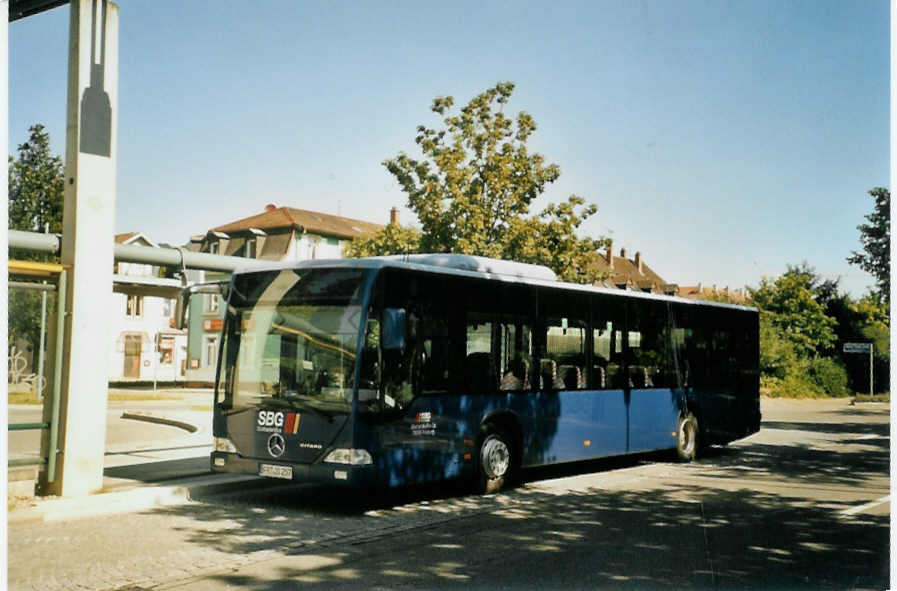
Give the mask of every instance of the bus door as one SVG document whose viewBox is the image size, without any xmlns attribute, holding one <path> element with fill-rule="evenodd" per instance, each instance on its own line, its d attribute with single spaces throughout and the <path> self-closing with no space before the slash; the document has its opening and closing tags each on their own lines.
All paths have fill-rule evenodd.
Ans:
<svg viewBox="0 0 897 591">
<path fill-rule="evenodd" d="M 597 456 L 621 454 L 627 452 L 627 411 L 623 354 L 623 324 L 620 317 L 613 313 L 609 305 L 593 311 L 592 338 L 593 351 L 591 373 L 591 415 L 593 426 L 593 454 Z"/>
<path fill-rule="evenodd" d="M 629 433 L 628 452 L 636 452 L 662 449 L 675 447 L 680 403 L 680 393 L 671 352 L 669 312 L 667 303 L 647 300 L 635 300 L 629 302 L 627 317 L 627 331 L 624 346 L 627 361 L 628 417 Z"/>
<path fill-rule="evenodd" d="M 589 392 L 587 364 L 588 324 L 587 320 L 571 317 L 550 317 L 546 320 L 544 342 L 540 359 L 540 390 L 557 399 L 558 415 L 557 435 L 551 450 L 557 461 L 568 461 L 586 459 L 602 455 L 608 442 L 602 440 L 602 436 L 609 436 L 613 430 L 597 428 L 593 411 L 595 396 Z"/>
<path fill-rule="evenodd" d="M 707 341 L 707 358 L 705 379 L 707 385 L 705 397 L 706 410 L 705 427 L 709 429 L 713 439 L 728 440 L 736 430 L 735 423 L 738 413 L 738 404 L 735 385 L 737 362 L 734 358 L 733 335 L 731 328 L 722 322 L 705 328 L 705 337 Z M 720 320 L 725 320 L 724 314 L 719 313 Z"/>
<path fill-rule="evenodd" d="M 457 374 L 455 343 L 459 342 L 457 312 L 448 303 L 441 277 L 391 271 L 384 274 L 376 289 L 382 310 L 375 309 L 369 323 L 361 374 L 366 390 L 359 390 L 359 409 L 373 427 L 374 438 L 381 458 L 381 474 L 385 483 L 392 485 L 421 483 L 458 476 L 462 470 L 463 438 L 459 435 L 463 429 L 462 411 L 458 397 L 450 394 L 453 387 L 453 375 Z M 378 321 L 399 310 L 404 314 L 404 335 L 400 345 L 386 346 L 380 338 L 383 332 Z M 370 371 L 364 367 L 383 368 Z M 374 362 L 368 360 L 379 355 Z"/>
</svg>

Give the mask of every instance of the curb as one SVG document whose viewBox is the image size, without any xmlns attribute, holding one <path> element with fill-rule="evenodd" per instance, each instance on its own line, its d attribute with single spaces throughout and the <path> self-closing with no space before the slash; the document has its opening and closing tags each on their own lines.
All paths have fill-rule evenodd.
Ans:
<svg viewBox="0 0 897 591">
<path fill-rule="evenodd" d="M 129 419 L 177 427 L 185 430 L 191 433 L 198 431 L 198 427 L 192 424 L 186 422 L 155 415 L 140 411 L 126 412 L 121 415 L 121 419 Z"/>
<path fill-rule="evenodd" d="M 133 488 L 121 491 L 100 493 L 78 498 L 57 498 L 37 501 L 33 506 L 9 511 L 7 515 L 8 524 L 17 524 L 39 522 L 51 522 L 90 517 L 133 512 L 155 508 L 183 504 L 204 495 L 221 494 L 238 490 L 248 491 L 270 485 L 272 481 L 253 476 L 239 475 L 221 475 L 215 474 L 184 481 L 180 484 L 145 486 Z"/>
</svg>

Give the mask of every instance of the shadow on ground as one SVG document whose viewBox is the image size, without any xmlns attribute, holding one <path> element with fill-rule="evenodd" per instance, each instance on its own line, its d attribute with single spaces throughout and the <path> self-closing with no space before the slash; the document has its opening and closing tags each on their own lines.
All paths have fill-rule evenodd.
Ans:
<svg viewBox="0 0 897 591">
<path fill-rule="evenodd" d="M 866 517 L 838 522 L 830 509 L 814 506 L 799 498 L 785 498 L 745 489 L 734 491 L 675 486 L 653 491 L 583 491 L 559 495 L 532 489 L 519 489 L 505 496 L 449 499 L 440 509 L 453 518 L 405 530 L 401 516 L 383 515 L 384 523 L 364 528 L 371 534 L 297 544 L 313 527 L 310 522 L 334 520 L 334 513 L 300 513 L 289 504 L 239 520 L 240 535 L 228 537 L 228 552 L 243 555 L 280 545 L 291 557 L 282 558 L 259 573 L 217 574 L 213 580 L 251 590 L 269 589 L 398 586 L 427 587 L 560 587 L 587 588 L 626 587 L 633 588 L 884 589 L 888 579 L 888 518 Z M 234 512 L 225 507 L 203 507 L 209 520 L 234 519 Z M 221 544 L 223 540 L 197 536 L 195 542 Z M 438 510 L 419 506 L 412 509 L 419 514 Z M 365 515 L 356 520 L 378 519 L 382 517 Z"/>
<path fill-rule="evenodd" d="M 866 479 L 888 477 L 888 424 L 801 422 L 765 422 L 763 428 L 807 432 L 809 439 L 778 445 L 756 437 L 729 448 L 712 448 L 694 470 L 709 469 L 729 482 L 761 477 L 795 484 L 784 495 L 762 492 L 746 482 L 724 490 L 667 479 L 643 490 L 551 490 L 527 485 L 493 497 L 470 496 L 458 485 L 379 492 L 344 492 L 309 486 L 281 486 L 242 495 L 202 498 L 198 504 L 158 509 L 210 522 L 208 532 L 193 533 L 193 541 L 245 558 L 249 567 L 208 577 L 209 587 L 238 586 L 242 589 L 443 587 L 785 589 L 883 589 L 888 586 L 888 516 L 838 516 L 841 507 L 817 503 L 800 494 L 803 486 L 826 485 L 856 486 Z M 670 459 L 663 453 L 527 471 L 524 479 L 531 481 L 615 470 Z M 220 536 L 220 523 L 231 523 L 227 535 Z"/>
</svg>

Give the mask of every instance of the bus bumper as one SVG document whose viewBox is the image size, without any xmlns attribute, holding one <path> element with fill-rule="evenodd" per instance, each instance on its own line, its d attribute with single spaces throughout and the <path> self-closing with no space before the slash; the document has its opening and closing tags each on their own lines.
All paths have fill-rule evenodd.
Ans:
<svg viewBox="0 0 897 591">
<path fill-rule="evenodd" d="M 211 472 L 217 472 L 243 474 L 252 474 L 274 480 L 282 479 L 297 482 L 352 487 L 374 486 L 378 484 L 377 474 L 374 466 L 355 466 L 339 464 L 318 463 L 314 464 L 296 464 L 285 462 L 271 462 L 242 457 L 236 454 L 221 452 L 212 452 L 210 459 Z M 290 477 L 282 475 L 274 477 L 263 474 L 263 466 L 276 466 L 290 469 Z"/>
</svg>

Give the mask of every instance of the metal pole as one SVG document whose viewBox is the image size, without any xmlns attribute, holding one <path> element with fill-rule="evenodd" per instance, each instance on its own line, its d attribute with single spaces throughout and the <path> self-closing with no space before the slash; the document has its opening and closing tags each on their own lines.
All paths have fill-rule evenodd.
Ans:
<svg viewBox="0 0 897 591">
<path fill-rule="evenodd" d="M 60 250 L 60 239 L 58 235 L 15 230 L 9 229 L 8 236 L 9 248 L 13 249 L 17 248 L 30 251 L 58 255 Z"/>
<path fill-rule="evenodd" d="M 57 299 L 56 337 L 55 342 L 56 346 L 52 396 L 51 417 L 49 437 L 48 464 L 48 482 L 54 482 L 55 478 L 59 423 L 61 388 L 62 376 L 65 321 L 65 313 L 67 272 L 64 270 L 59 273 Z"/>
<path fill-rule="evenodd" d="M 36 397 L 38 401 L 43 401 L 43 388 L 41 384 L 45 382 L 44 375 L 45 345 L 47 304 L 47 292 L 43 291 L 41 295 L 41 324 L 39 346 L 39 358 L 36 385 Z M 49 223 L 45 223 L 44 231 L 45 235 L 49 233 Z M 46 279 L 43 284 L 47 284 Z"/>
<path fill-rule="evenodd" d="M 123 262 L 175 266 L 212 271 L 232 272 L 239 268 L 255 268 L 271 263 L 265 260 L 187 251 L 171 248 L 115 244 L 114 249 L 114 260 Z M 8 230 L 9 248 L 60 255 L 60 236 L 53 234 L 45 234 L 13 230 Z"/>
<path fill-rule="evenodd" d="M 41 296 L 41 323 L 39 345 L 39 356 L 36 386 L 36 397 L 38 401 L 42 401 L 43 397 L 42 392 L 42 384 L 44 373 L 45 343 L 47 304 L 47 291 L 42 291 Z M 46 284 L 46 280 L 42 283 Z"/>
<path fill-rule="evenodd" d="M 873 354 L 874 344 L 870 342 L 869 357 L 869 365 L 870 387 L 870 397 L 874 396 L 874 391 L 873 384 L 874 380 L 873 363 Z"/>
<path fill-rule="evenodd" d="M 153 350 L 153 390 L 154 396 L 157 395 L 157 375 L 158 353 L 159 345 L 154 343 Z M 155 338 L 158 339 L 158 333 Z"/>
<path fill-rule="evenodd" d="M 11 281 L 7 284 L 10 288 L 23 289 L 37 290 L 42 291 L 55 291 L 57 287 L 43 283 L 25 282 L 15 281 Z"/>
</svg>

